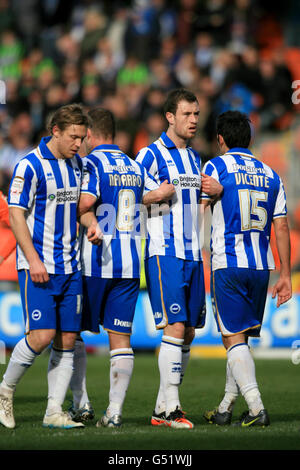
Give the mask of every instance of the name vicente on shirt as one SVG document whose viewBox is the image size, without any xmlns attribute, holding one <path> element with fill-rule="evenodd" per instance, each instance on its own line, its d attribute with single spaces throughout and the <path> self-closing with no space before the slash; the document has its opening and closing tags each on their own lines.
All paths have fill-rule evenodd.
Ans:
<svg viewBox="0 0 300 470">
<path fill-rule="evenodd" d="M 266 176 L 254 174 L 235 173 L 235 177 L 236 185 L 247 185 L 251 186 L 269 188 L 269 178 Z"/>
</svg>

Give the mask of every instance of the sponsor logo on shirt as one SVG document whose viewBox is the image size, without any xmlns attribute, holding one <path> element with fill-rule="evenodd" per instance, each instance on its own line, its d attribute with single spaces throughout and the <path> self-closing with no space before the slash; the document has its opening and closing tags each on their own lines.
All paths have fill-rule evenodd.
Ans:
<svg viewBox="0 0 300 470">
<path fill-rule="evenodd" d="M 78 198 L 78 194 L 77 187 L 76 189 L 64 190 L 58 190 L 56 196 L 56 200 L 57 204 L 59 204 L 67 202 L 77 202 Z"/>
<path fill-rule="evenodd" d="M 181 185 L 180 186 L 180 187 L 185 188 L 193 188 L 200 189 L 201 185 L 201 182 L 199 176 L 194 176 L 180 175 L 179 178 L 176 178 L 172 180 L 172 184 L 175 186 Z"/>
</svg>

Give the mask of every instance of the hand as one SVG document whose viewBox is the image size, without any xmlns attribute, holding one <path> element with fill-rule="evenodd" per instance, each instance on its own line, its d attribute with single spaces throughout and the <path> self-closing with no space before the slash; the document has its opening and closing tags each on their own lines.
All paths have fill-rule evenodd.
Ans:
<svg viewBox="0 0 300 470">
<path fill-rule="evenodd" d="M 202 179 L 201 184 L 201 188 L 204 193 L 210 196 L 216 197 L 220 197 L 223 191 L 223 186 L 214 178 L 210 176 L 203 173 L 201 173 Z"/>
<path fill-rule="evenodd" d="M 285 276 L 287 277 L 280 277 L 276 284 L 274 286 L 272 290 L 272 298 L 275 298 L 277 294 L 277 304 L 276 306 L 278 307 L 289 300 L 292 296 L 292 289 L 291 280 L 289 276 Z"/>
<path fill-rule="evenodd" d="M 103 238 L 103 234 L 98 224 L 99 223 L 92 223 L 87 229 L 87 237 L 90 242 L 95 245 L 101 245 Z"/>
<path fill-rule="evenodd" d="M 159 189 L 162 195 L 162 200 L 166 200 L 171 198 L 174 194 L 175 192 L 175 188 L 173 184 L 167 182 L 169 181 L 165 180 L 160 186 Z"/>
<path fill-rule="evenodd" d="M 36 260 L 31 262 L 29 268 L 30 275 L 33 283 L 45 283 L 49 281 L 49 275 L 43 262 L 39 259 Z"/>
</svg>

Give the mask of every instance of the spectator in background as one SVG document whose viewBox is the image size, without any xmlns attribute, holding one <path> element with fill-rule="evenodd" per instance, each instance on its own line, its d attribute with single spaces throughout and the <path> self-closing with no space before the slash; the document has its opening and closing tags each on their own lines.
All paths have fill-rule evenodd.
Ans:
<svg viewBox="0 0 300 470">
<path fill-rule="evenodd" d="M 128 55 L 133 53 L 139 60 L 148 61 L 157 56 L 158 50 L 159 50 L 160 26 L 158 12 L 150 0 L 134 0 L 129 14 L 126 32 L 124 37 L 126 48 L 126 54 Z"/>
<path fill-rule="evenodd" d="M 292 85 L 288 77 L 282 73 L 277 69 L 275 64 L 271 58 L 262 58 L 259 63 L 260 79 L 259 84 L 260 88 L 259 91 L 262 101 L 262 103 L 258 110 L 259 111 L 260 127 L 261 130 L 267 130 L 274 129 L 280 118 L 282 118 L 292 107 L 292 102 L 291 98 L 292 92 Z"/>
<path fill-rule="evenodd" d="M 212 65 L 214 56 L 216 52 L 213 42 L 213 38 L 212 35 L 206 32 L 200 32 L 195 36 L 194 46 L 194 50 L 196 63 L 200 70 L 205 72 L 209 71 Z"/>
<path fill-rule="evenodd" d="M 80 48 L 81 58 L 89 57 L 94 54 L 97 48 L 98 41 L 105 36 L 106 31 L 107 27 L 107 18 L 103 12 L 96 5 L 92 5 L 91 7 L 86 10 L 84 17 L 84 34 L 80 44 Z"/>
<path fill-rule="evenodd" d="M 10 230 L 9 213 L 8 206 L 6 198 L 0 190 L 0 228 L 1 232 L 5 229 L 5 236 L 2 235 L 1 239 L 0 256 L 0 266 L 6 258 L 13 252 L 16 246 L 16 241 L 12 231 Z"/>
<path fill-rule="evenodd" d="M 16 116 L 10 127 L 7 141 L 2 148 L 1 153 L 1 166 L 2 170 L 6 173 L 9 178 L 12 176 L 13 170 L 15 166 L 21 158 L 27 154 L 32 148 L 31 140 L 33 131 L 32 122 L 30 115 L 26 112 L 22 112 L 17 116 Z"/>
<path fill-rule="evenodd" d="M 165 126 L 165 119 L 161 111 L 153 111 L 148 113 L 143 120 L 139 130 L 136 133 L 133 144 L 133 154 L 136 156 L 140 149 L 149 145 L 159 137 L 163 131 Z"/>
</svg>

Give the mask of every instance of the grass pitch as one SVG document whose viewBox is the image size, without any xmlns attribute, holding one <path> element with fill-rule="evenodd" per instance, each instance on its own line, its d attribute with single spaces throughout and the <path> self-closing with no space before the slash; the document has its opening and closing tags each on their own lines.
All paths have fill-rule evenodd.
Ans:
<svg viewBox="0 0 300 470">
<path fill-rule="evenodd" d="M 242 429 L 230 426 L 222 427 L 207 424 L 202 416 L 205 410 L 214 408 L 219 402 L 223 394 L 225 375 L 225 359 L 191 359 L 180 392 L 182 406 L 196 427 L 192 430 L 177 430 L 166 428 L 154 428 L 149 425 L 158 387 L 158 378 L 157 357 L 153 354 L 136 353 L 134 371 L 123 411 L 123 426 L 119 429 L 96 428 L 95 422 L 88 423 L 84 429 L 72 430 L 51 430 L 41 427 L 46 405 L 47 387 L 46 377 L 48 358 L 48 354 L 44 353 L 27 372 L 17 387 L 14 403 L 15 418 L 17 425 L 13 431 L 0 426 L 0 450 L 81 450 L 114 451 L 112 455 L 119 451 L 181 451 L 226 450 L 300 450 L 300 415 L 299 411 L 300 365 L 295 365 L 289 360 L 269 360 L 256 359 L 256 373 L 264 403 L 270 414 L 271 425 L 265 429 L 255 428 Z M 87 383 L 90 399 L 96 412 L 96 420 L 100 418 L 108 403 L 109 377 L 109 356 L 105 354 L 100 356 L 88 355 Z M 243 399 L 239 398 L 234 411 L 234 421 L 246 408 Z M 69 392 L 64 406 L 67 410 L 71 396 Z M 0 365 L 1 378 L 7 365 Z"/>
</svg>

